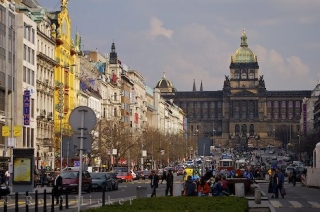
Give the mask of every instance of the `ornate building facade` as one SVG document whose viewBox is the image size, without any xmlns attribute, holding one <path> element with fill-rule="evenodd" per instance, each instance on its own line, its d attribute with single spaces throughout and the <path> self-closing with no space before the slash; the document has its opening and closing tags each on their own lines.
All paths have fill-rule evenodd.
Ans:
<svg viewBox="0 0 320 212">
<path fill-rule="evenodd" d="M 225 146 L 251 142 L 255 146 L 262 146 L 266 144 L 271 144 L 281 140 L 281 145 L 286 146 L 295 135 L 299 134 L 300 128 L 299 122 L 301 115 L 303 98 L 309 98 L 312 91 L 267 91 L 263 75 L 259 75 L 259 67 L 257 58 L 248 46 L 246 33 L 243 30 L 240 46 L 232 56 L 229 68 L 229 75 L 226 74 L 222 90 L 214 91 L 203 91 L 202 82 L 200 91 L 196 91 L 194 84 L 193 91 L 176 91 L 171 82 L 167 79 L 162 78 L 156 86 L 161 90 L 161 95 L 167 100 L 172 99 L 187 115 L 188 128 L 187 133 L 194 136 L 203 137 L 210 137 L 214 141 L 213 145 L 218 144 Z M 279 134 L 285 132 L 285 136 Z"/>
</svg>

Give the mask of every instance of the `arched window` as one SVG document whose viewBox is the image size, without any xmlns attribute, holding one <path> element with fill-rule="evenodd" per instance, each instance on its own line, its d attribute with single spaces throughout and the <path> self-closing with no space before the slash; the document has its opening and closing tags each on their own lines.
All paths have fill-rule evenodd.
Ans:
<svg viewBox="0 0 320 212">
<path fill-rule="evenodd" d="M 235 126 L 235 135 L 238 136 L 240 131 L 240 127 L 237 123 Z"/>
<path fill-rule="evenodd" d="M 240 77 L 239 69 L 238 71 L 237 69 L 234 73 L 234 77 L 235 79 L 239 79 Z"/>
<path fill-rule="evenodd" d="M 242 70 L 241 73 L 241 79 L 247 79 L 247 74 L 246 70 Z"/>
<path fill-rule="evenodd" d="M 249 131 L 250 135 L 250 136 L 254 136 L 254 125 L 252 123 L 250 126 L 250 133 Z"/>
<path fill-rule="evenodd" d="M 249 75 L 249 79 L 254 79 L 254 70 L 250 70 Z"/>
</svg>

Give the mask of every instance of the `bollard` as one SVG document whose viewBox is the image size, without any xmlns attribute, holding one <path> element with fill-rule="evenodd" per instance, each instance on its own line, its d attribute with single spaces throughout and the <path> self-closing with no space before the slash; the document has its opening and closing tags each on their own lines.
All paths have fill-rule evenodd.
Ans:
<svg viewBox="0 0 320 212">
<path fill-rule="evenodd" d="M 38 212 L 38 190 L 35 190 L 35 212 Z"/>
<path fill-rule="evenodd" d="M 51 212 L 54 212 L 54 202 L 55 198 L 54 193 L 54 189 L 52 189 L 51 202 Z"/>
<path fill-rule="evenodd" d="M 261 204 L 261 192 L 259 188 L 255 188 L 255 203 L 257 204 Z"/>
<path fill-rule="evenodd" d="M 28 195 L 28 191 L 26 191 L 26 210 L 24 211 L 29 212 L 29 199 L 27 199 Z"/>
<path fill-rule="evenodd" d="M 141 187 L 143 186 L 139 186 L 137 187 L 136 188 L 136 197 L 137 199 L 142 198 L 146 198 L 147 196 L 147 187 L 145 186 Z"/>
<path fill-rule="evenodd" d="M 44 199 L 43 208 L 43 212 L 47 212 L 46 199 L 46 189 L 44 189 L 44 194 L 43 192 Z"/>
<path fill-rule="evenodd" d="M 102 195 L 102 206 L 105 206 L 105 196 L 106 188 L 104 185 Z"/>
<path fill-rule="evenodd" d="M 69 208 L 68 203 L 68 192 L 66 190 L 65 197 L 66 201 L 65 206 L 67 210 Z"/>
<path fill-rule="evenodd" d="M 19 206 L 18 199 L 19 201 L 18 196 L 18 192 L 16 192 L 15 195 L 15 212 L 19 212 Z"/>
</svg>

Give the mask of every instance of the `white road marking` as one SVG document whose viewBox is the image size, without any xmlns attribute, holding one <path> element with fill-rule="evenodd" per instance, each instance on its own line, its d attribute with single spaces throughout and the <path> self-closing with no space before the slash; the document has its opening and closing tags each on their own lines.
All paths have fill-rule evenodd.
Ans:
<svg viewBox="0 0 320 212">
<path fill-rule="evenodd" d="M 297 201 L 289 201 L 293 206 L 295 208 L 299 208 L 303 207 L 302 204 L 301 204 Z"/>
<path fill-rule="evenodd" d="M 274 200 L 270 200 L 270 202 L 273 206 L 273 207 L 277 208 L 282 207 L 284 206 L 279 202 L 281 201 Z"/>
<path fill-rule="evenodd" d="M 308 201 L 309 205 L 310 204 L 315 208 L 320 208 L 320 204 L 316 202 L 314 202 Z"/>
</svg>

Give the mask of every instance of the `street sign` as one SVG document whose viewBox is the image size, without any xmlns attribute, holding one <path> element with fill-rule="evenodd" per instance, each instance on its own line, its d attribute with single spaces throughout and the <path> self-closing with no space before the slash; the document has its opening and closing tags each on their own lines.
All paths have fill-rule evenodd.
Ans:
<svg viewBox="0 0 320 212">
<path fill-rule="evenodd" d="M 80 161 L 74 161 L 74 167 L 80 167 Z"/>
</svg>

